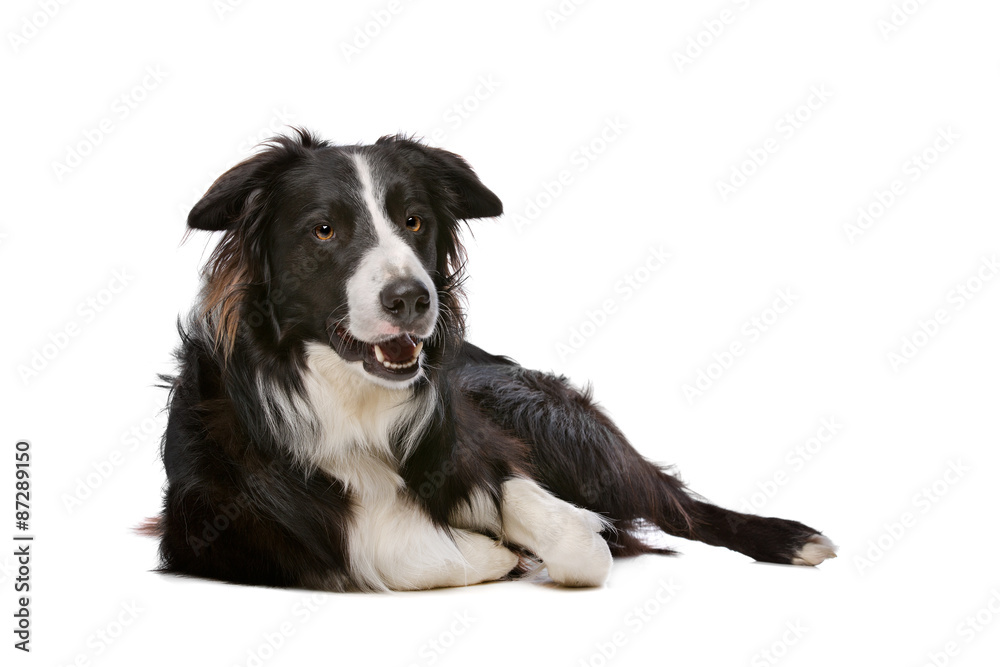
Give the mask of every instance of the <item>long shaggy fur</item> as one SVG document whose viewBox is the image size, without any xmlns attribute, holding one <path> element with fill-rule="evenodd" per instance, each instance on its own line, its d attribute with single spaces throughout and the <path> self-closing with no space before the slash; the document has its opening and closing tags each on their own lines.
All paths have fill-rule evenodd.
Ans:
<svg viewBox="0 0 1000 667">
<path fill-rule="evenodd" d="M 199 301 L 180 330 L 179 373 L 170 379 L 169 418 L 162 445 L 168 482 L 161 516 L 142 526 L 142 533 L 160 535 L 162 571 L 248 584 L 350 590 L 461 584 L 463 571 L 524 572 L 527 563 L 578 551 L 590 554 L 590 573 L 573 576 L 573 562 L 557 564 L 571 585 L 600 583 L 600 550 L 623 556 L 672 551 L 647 545 L 642 536 L 652 529 L 735 549 L 760 560 L 789 563 L 829 542 L 813 529 L 796 522 L 745 515 L 715 507 L 690 494 L 676 477 L 642 457 L 592 399 L 560 377 L 523 368 L 509 358 L 489 354 L 465 341 L 462 285 L 466 259 L 460 236 L 465 219 L 498 216 L 503 207 L 462 158 L 402 136 L 384 137 L 371 146 L 336 146 L 299 129 L 294 136 L 273 138 L 255 155 L 223 174 L 189 214 L 190 228 L 217 232 L 220 236 L 205 268 Z M 397 249 L 383 254 L 397 261 L 403 247 L 410 266 L 420 266 L 437 298 L 431 332 L 417 349 L 420 371 L 382 369 L 372 356 L 381 341 L 357 339 L 346 285 L 386 243 Z M 532 518 L 560 512 L 570 525 L 560 543 L 518 544 L 534 539 L 530 517 L 510 517 L 511 508 L 531 506 L 540 503 Z M 417 324 L 407 325 L 384 288 L 370 297 L 399 341 L 410 341 Z M 458 567 L 451 579 L 433 576 Z M 398 543 L 402 534 L 411 535 L 412 546 Z M 377 199 L 377 208 L 362 206 L 367 197 Z M 606 546 L 589 543 L 593 531 Z"/>
</svg>

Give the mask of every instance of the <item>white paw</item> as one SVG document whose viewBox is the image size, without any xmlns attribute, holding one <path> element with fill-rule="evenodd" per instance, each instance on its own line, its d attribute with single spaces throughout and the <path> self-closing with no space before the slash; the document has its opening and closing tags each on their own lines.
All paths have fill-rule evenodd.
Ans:
<svg viewBox="0 0 1000 667">
<path fill-rule="evenodd" d="M 827 559 L 836 557 L 836 547 L 830 539 L 823 535 L 819 534 L 814 534 L 807 542 L 795 555 L 792 559 L 792 564 L 799 565 L 815 566 Z"/>
<path fill-rule="evenodd" d="M 466 579 L 463 583 L 467 585 L 500 579 L 509 573 L 518 565 L 519 559 L 518 555 L 508 549 L 498 542 L 481 534 L 462 531 L 456 531 L 456 541 L 462 554 L 468 565 L 466 569 Z"/>
<path fill-rule="evenodd" d="M 612 564 L 612 557 L 606 541 L 601 537 L 600 532 L 605 526 L 604 520 L 594 513 L 585 510 L 577 509 L 578 514 L 560 532 L 558 541 L 540 555 L 545 563 L 550 577 L 558 584 L 569 587 L 599 587 L 607 580 Z"/>
</svg>

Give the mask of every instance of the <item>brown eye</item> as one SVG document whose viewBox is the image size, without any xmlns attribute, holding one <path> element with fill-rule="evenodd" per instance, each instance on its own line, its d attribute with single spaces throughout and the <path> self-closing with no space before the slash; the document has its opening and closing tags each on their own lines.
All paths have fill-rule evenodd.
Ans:
<svg viewBox="0 0 1000 667">
<path fill-rule="evenodd" d="M 405 225 L 408 230 L 414 232 L 419 232 L 422 226 L 422 222 L 421 218 L 415 216 L 411 216 L 407 218 Z"/>
<path fill-rule="evenodd" d="M 313 235 L 320 240 L 330 240 L 334 235 L 334 230 L 330 225 L 322 224 L 314 227 L 313 231 Z"/>
</svg>

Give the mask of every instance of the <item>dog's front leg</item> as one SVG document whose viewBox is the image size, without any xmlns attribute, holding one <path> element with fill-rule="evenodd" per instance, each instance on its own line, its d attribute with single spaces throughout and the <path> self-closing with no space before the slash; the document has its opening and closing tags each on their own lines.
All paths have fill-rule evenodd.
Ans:
<svg viewBox="0 0 1000 667">
<path fill-rule="evenodd" d="M 378 589 L 411 590 L 464 586 L 502 578 L 517 566 L 518 556 L 495 540 L 477 533 L 455 528 L 448 533 L 432 523 L 430 519 L 414 505 L 402 499 L 395 499 L 391 502 L 373 503 L 360 509 L 354 525 L 350 542 L 352 568 L 362 587 Z"/>
<path fill-rule="evenodd" d="M 546 491 L 533 481 L 515 477 L 503 483 L 501 505 L 502 534 L 505 541 L 526 548 L 543 560 L 553 581 L 565 586 L 601 586 L 605 581 L 610 571 L 612 559 L 607 543 L 600 533 L 607 525 L 597 514 L 562 501 Z"/>
</svg>

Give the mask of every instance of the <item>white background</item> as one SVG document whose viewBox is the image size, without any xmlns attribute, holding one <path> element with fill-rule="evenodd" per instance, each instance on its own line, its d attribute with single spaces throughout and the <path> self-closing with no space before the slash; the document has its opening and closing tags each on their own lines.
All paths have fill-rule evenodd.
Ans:
<svg viewBox="0 0 1000 667">
<path fill-rule="evenodd" d="M 13 536 L 13 446 L 22 437 L 32 442 L 32 653 L 13 650 L 14 546 L 1 550 L 3 664 L 394 665 L 544 664 L 549 665 L 847 665 L 991 664 L 1000 649 L 1000 573 L 996 572 L 998 310 L 1000 287 L 987 262 L 999 252 L 996 186 L 1000 6 L 990 2 L 735 2 L 587 2 L 556 22 L 553 2 L 285 2 L 67 3 L 10 0 L 3 7 L 4 150 L 0 258 L 5 297 L 3 385 L 3 541 Z M 504 218 L 472 223 L 469 337 L 482 347 L 596 386 L 596 395 L 647 458 L 677 465 L 690 486 L 717 504 L 800 520 L 821 529 L 841 545 L 841 557 L 812 569 L 754 564 L 739 554 L 669 538 L 685 555 L 618 561 L 604 589 L 572 592 L 529 581 L 400 595 L 325 595 L 240 587 L 154 575 L 155 543 L 130 531 L 158 509 L 163 478 L 157 450 L 164 419 L 156 374 L 171 372 L 176 318 L 191 305 L 210 235 L 197 233 L 182 245 L 186 212 L 215 177 L 289 122 L 341 143 L 370 142 L 385 133 L 410 132 L 465 156 L 506 205 Z M 701 371 L 716 378 L 692 401 L 683 392 Z M 877 213 L 861 234 L 848 234 L 860 207 Z M 776 317 L 768 311 L 782 289 L 794 304 Z M 825 419 L 839 424 L 833 437 L 813 441 Z M 672 256 L 648 271 L 651 248 Z M 754 316 L 771 322 L 751 340 Z M 634 292 L 620 288 L 625 275 L 642 283 Z M 723 353 L 735 342 L 744 352 L 729 361 Z M 724 199 L 719 184 L 739 183 Z M 811 445 L 808 462 L 794 451 Z"/>
</svg>

